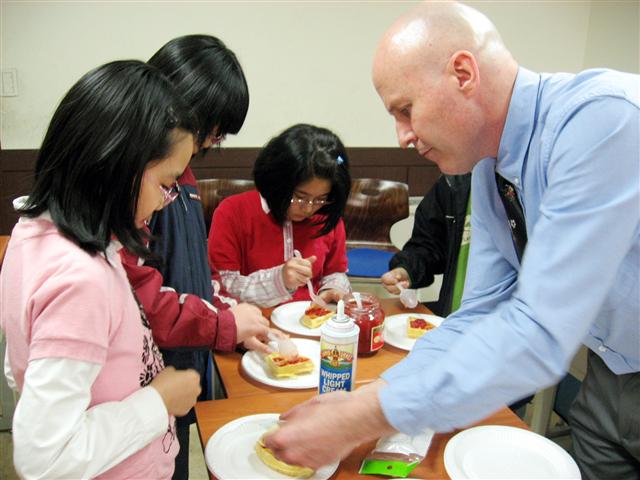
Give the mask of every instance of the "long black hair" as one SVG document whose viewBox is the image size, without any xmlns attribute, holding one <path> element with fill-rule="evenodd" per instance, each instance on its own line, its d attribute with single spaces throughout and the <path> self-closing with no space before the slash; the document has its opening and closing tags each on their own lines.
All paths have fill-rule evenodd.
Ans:
<svg viewBox="0 0 640 480">
<path fill-rule="evenodd" d="M 147 163 L 167 157 L 176 138 L 176 129 L 194 133 L 198 130 L 189 108 L 164 76 L 155 68 L 139 61 L 129 60 L 108 63 L 85 74 L 65 95 L 53 116 L 41 147 L 36 165 L 34 186 L 25 205 L 18 213 L 30 217 L 35 217 L 48 210 L 60 232 L 90 254 L 105 252 L 113 234 L 129 250 L 143 258 L 153 257 L 144 244 L 146 238 L 134 223 L 142 176 Z"/>
<path fill-rule="evenodd" d="M 306 124 L 296 124 L 269 141 L 259 154 L 254 165 L 253 176 L 257 189 L 266 201 L 274 217 L 279 224 L 283 224 L 287 217 L 287 211 L 290 206 L 293 194 L 297 186 L 316 177 L 328 180 L 331 184 L 331 190 L 327 199 L 329 203 L 323 206 L 317 213 L 325 216 L 318 236 L 326 234 L 334 228 L 343 214 L 351 186 L 349 163 L 345 148 L 338 136 L 328 129 Z"/>
<path fill-rule="evenodd" d="M 188 35 L 172 39 L 153 55 L 148 62 L 166 75 L 193 110 L 197 117 L 199 133 L 198 138 L 198 145 L 202 145 L 206 137 L 218 126 L 218 135 L 236 134 L 243 125 L 249 106 L 249 95 L 247 83 L 244 74 L 235 54 L 218 38 L 207 35 Z"/>
</svg>

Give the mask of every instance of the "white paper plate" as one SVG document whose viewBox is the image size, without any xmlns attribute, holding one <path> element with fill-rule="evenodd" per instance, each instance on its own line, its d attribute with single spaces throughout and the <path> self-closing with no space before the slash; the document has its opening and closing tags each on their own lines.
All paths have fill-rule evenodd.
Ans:
<svg viewBox="0 0 640 480">
<path fill-rule="evenodd" d="M 311 373 L 289 378 L 283 378 L 279 379 L 272 376 L 262 354 L 254 351 L 248 351 L 242 356 L 241 363 L 242 369 L 253 379 L 264 384 L 286 389 L 302 389 L 317 388 L 319 381 L 319 372 L 320 344 L 317 340 L 295 338 L 291 338 L 298 349 L 300 355 L 310 358 L 314 365 L 314 369 Z"/>
<path fill-rule="evenodd" d="M 577 464 L 565 450 L 547 438 L 527 430 L 505 426 L 480 426 L 465 430 L 457 434 L 447 443 L 444 453 L 445 468 L 452 480 L 471 479 L 581 479 Z"/>
<path fill-rule="evenodd" d="M 413 347 L 417 339 L 408 338 L 406 324 L 408 316 L 424 319 L 428 321 L 437 327 L 441 324 L 444 319 L 438 316 L 427 314 L 412 313 L 410 314 L 399 314 L 390 316 L 385 318 L 384 337 L 384 341 L 390 345 L 405 350 L 410 351 Z"/>
<path fill-rule="evenodd" d="M 311 329 L 303 325 L 300 320 L 304 313 L 311 303 L 310 301 L 298 301 L 281 305 L 273 310 L 271 317 L 273 323 L 282 330 L 304 336 L 316 337 L 320 337 L 320 327 Z M 331 304 L 328 309 L 336 309 Z"/>
<path fill-rule="evenodd" d="M 207 443 L 205 450 L 205 460 L 209 469 L 219 480 L 252 479 L 290 479 L 294 478 L 279 473 L 266 466 L 258 457 L 254 450 L 255 444 L 262 435 L 278 421 L 279 414 L 261 414 L 242 417 L 232 421 L 223 426 L 214 433 Z M 335 463 L 318 469 L 310 479 L 317 480 L 324 480 L 329 478 L 335 471 L 340 463 Z"/>
</svg>

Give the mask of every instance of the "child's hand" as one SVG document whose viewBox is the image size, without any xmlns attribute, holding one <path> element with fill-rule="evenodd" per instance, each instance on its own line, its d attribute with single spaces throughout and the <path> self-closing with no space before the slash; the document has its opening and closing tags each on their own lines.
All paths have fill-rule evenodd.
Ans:
<svg viewBox="0 0 640 480">
<path fill-rule="evenodd" d="M 345 296 L 345 292 L 337 289 L 329 289 L 321 291 L 318 295 L 327 303 L 336 303 L 340 300 Z"/>
<path fill-rule="evenodd" d="M 283 267 L 283 280 L 287 289 L 294 290 L 303 285 L 312 278 L 312 263 L 316 261 L 316 256 L 312 256 L 305 258 L 292 258 L 285 263 Z"/>
<path fill-rule="evenodd" d="M 409 276 L 407 271 L 403 267 L 398 267 L 382 275 L 381 280 L 382 286 L 390 293 L 397 295 L 401 292 L 397 285 L 399 282 L 405 288 L 409 288 L 410 284 Z"/>
<path fill-rule="evenodd" d="M 170 415 L 179 416 L 186 415 L 196 402 L 197 398 L 201 391 L 200 384 L 200 376 L 196 370 L 190 369 L 177 371 L 173 366 L 168 366 L 157 375 L 149 385 L 157 390 L 161 397 Z"/>
<path fill-rule="evenodd" d="M 257 337 L 260 339 L 266 339 L 269 331 L 269 321 L 263 317 L 260 309 L 256 306 L 245 303 L 241 303 L 229 309 L 234 315 L 237 331 L 237 343 L 241 343 L 252 337 Z"/>
<path fill-rule="evenodd" d="M 247 350 L 257 351 L 266 355 L 272 353 L 273 351 L 268 345 L 268 339 L 260 339 L 255 336 L 244 340 L 243 345 Z"/>
</svg>

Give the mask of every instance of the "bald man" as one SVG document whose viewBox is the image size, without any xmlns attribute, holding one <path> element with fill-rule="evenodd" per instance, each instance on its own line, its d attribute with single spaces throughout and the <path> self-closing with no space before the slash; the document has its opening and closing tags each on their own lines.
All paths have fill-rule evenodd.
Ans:
<svg viewBox="0 0 640 480">
<path fill-rule="evenodd" d="M 572 426 L 576 456 L 585 478 L 638 478 L 640 469 L 640 213 L 639 76 L 607 70 L 591 70 L 577 74 L 537 74 L 519 66 L 503 43 L 493 24 L 478 11 L 457 3 L 426 3 L 399 19 L 384 35 L 374 57 L 373 82 L 386 108 L 394 118 L 400 146 L 415 147 L 420 155 L 436 163 L 445 174 L 462 174 L 472 170 L 472 242 L 462 307 L 446 319 L 442 326 L 421 338 L 406 359 L 384 373 L 381 379 L 352 393 L 323 395 L 284 414 L 287 424 L 265 440 L 277 456 L 291 463 L 317 467 L 344 456 L 360 443 L 397 430 L 414 435 L 427 427 L 444 432 L 479 421 L 497 409 L 539 389 L 554 384 L 561 378 L 582 342 L 590 349 L 588 372 L 573 409 Z"/>
</svg>

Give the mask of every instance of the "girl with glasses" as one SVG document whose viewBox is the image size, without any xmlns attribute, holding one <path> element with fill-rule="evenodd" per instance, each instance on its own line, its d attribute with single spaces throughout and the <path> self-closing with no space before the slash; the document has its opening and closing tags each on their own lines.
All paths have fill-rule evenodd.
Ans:
<svg viewBox="0 0 640 480">
<path fill-rule="evenodd" d="M 200 390 L 196 371 L 165 368 L 145 317 L 132 292 L 117 251 L 124 247 L 143 258 L 152 258 L 142 227 L 152 214 L 166 205 L 166 192 L 185 169 L 191 157 L 196 129 L 188 107 L 158 71 L 139 61 L 118 61 L 101 66 L 83 76 L 63 98 L 51 121 L 36 163 L 34 186 L 26 202 L 18 210 L 22 217 L 14 228 L 0 275 L 1 325 L 7 340 L 7 363 L 5 367 L 9 383 L 21 393 L 13 420 L 14 465 L 22 478 L 171 478 L 179 442 L 167 441 L 167 432 L 173 431 L 174 415 L 184 415 L 193 405 Z"/>
<path fill-rule="evenodd" d="M 348 160 L 344 146 L 338 137 L 327 129 L 305 124 L 299 124 L 289 128 L 271 140 L 260 153 L 255 163 L 253 174 L 257 190 L 231 196 L 221 202 L 214 212 L 208 245 L 210 264 L 220 273 L 224 287 L 231 293 L 245 301 L 267 307 L 293 300 L 310 300 L 306 283 L 310 279 L 316 292 L 327 302 L 337 301 L 351 288 L 347 278 L 346 237 L 342 218 L 351 184 Z M 296 251 L 300 252 L 302 259 L 295 256 Z"/>
</svg>

